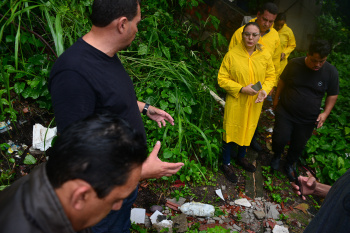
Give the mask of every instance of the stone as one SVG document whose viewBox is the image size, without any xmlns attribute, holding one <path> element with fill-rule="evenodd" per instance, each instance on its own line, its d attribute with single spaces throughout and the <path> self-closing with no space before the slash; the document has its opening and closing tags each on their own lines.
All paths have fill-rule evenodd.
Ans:
<svg viewBox="0 0 350 233">
<path fill-rule="evenodd" d="M 276 225 L 273 230 L 272 232 L 275 233 L 289 233 L 288 228 L 282 226 Z"/>
<path fill-rule="evenodd" d="M 240 222 L 245 222 L 243 223 L 249 224 L 250 222 L 249 214 L 246 212 L 245 212 L 241 214 L 241 218 Z"/>
<path fill-rule="evenodd" d="M 241 231 L 241 227 L 240 227 L 235 224 L 234 223 L 233 227 L 235 230 L 240 231 Z"/>
<path fill-rule="evenodd" d="M 174 228 L 177 228 L 177 232 L 186 232 L 187 230 L 188 223 L 187 220 L 187 216 L 185 214 L 182 214 L 178 215 L 173 218 Z"/>
<path fill-rule="evenodd" d="M 173 222 L 170 220 L 163 220 L 163 221 L 155 223 L 154 225 L 153 223 L 153 227 L 159 232 L 171 233 L 172 232 L 172 228 Z M 165 231 L 166 228 L 168 228 L 168 231 Z"/>
<path fill-rule="evenodd" d="M 146 215 L 145 214 L 145 219 L 144 224 L 146 228 L 151 228 L 151 223 L 150 218 Z"/>
<path fill-rule="evenodd" d="M 226 186 L 222 185 L 221 188 L 222 191 L 225 191 L 226 190 Z"/>
<path fill-rule="evenodd" d="M 202 218 L 197 218 L 199 222 L 200 221 L 204 221 L 206 219 Z"/>
<path fill-rule="evenodd" d="M 267 213 L 267 218 L 278 219 L 279 219 L 279 217 L 280 213 L 278 212 L 276 208 L 278 206 L 276 205 L 271 205 L 267 208 L 269 209 Z"/>
<path fill-rule="evenodd" d="M 223 220 L 219 217 L 213 217 L 213 219 L 218 221 Z"/>
<path fill-rule="evenodd" d="M 207 222 L 207 224 L 214 224 L 215 222 L 215 220 L 211 219 L 210 218 Z"/>
<path fill-rule="evenodd" d="M 222 220 L 226 223 L 232 222 L 231 221 L 233 220 L 226 218 Z"/>
<path fill-rule="evenodd" d="M 164 214 L 169 214 L 171 212 L 168 210 L 164 210 Z"/>
<path fill-rule="evenodd" d="M 152 213 L 156 211 L 157 209 L 160 213 L 161 212 L 163 211 L 163 207 L 158 205 L 152 205 L 150 208 L 150 210 Z"/>
<path fill-rule="evenodd" d="M 225 222 L 223 220 L 219 220 L 219 224 L 223 224 Z"/>
<path fill-rule="evenodd" d="M 265 217 L 266 216 L 264 211 L 254 211 L 254 214 L 257 219 L 260 220 L 264 219 Z"/>
<path fill-rule="evenodd" d="M 251 205 L 249 201 L 245 198 L 240 198 L 242 199 L 235 200 L 234 204 L 235 203 L 237 205 L 239 205 L 247 207 L 251 207 Z"/>
<path fill-rule="evenodd" d="M 170 199 L 166 199 L 171 202 L 172 202 L 181 206 L 182 205 L 185 203 L 186 199 L 182 197 L 181 196 L 177 202 L 176 198 Z"/>
<path fill-rule="evenodd" d="M 276 221 L 276 224 L 282 226 L 283 224 L 283 222 L 281 221 Z"/>
<path fill-rule="evenodd" d="M 235 206 L 235 202 L 229 202 L 229 205 L 233 206 L 234 204 Z"/>
</svg>

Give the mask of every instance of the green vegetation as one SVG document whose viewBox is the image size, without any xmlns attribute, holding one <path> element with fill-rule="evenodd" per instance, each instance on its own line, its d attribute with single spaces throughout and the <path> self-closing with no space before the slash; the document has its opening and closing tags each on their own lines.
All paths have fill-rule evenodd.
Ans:
<svg viewBox="0 0 350 233">
<path fill-rule="evenodd" d="M 133 80 L 137 97 L 141 101 L 147 102 L 164 110 L 171 114 L 175 120 L 175 126 L 167 126 L 160 129 L 155 123 L 147 118 L 144 119 L 150 152 L 158 139 L 162 142 L 160 158 L 165 161 L 173 162 L 182 161 L 185 165 L 177 175 L 165 179 L 171 181 L 179 179 L 184 182 L 192 182 L 196 184 L 209 182 L 210 175 L 218 170 L 218 156 L 220 149 L 222 130 L 221 115 L 218 104 L 214 101 L 205 86 L 215 91 L 217 71 L 220 65 L 221 55 L 220 48 L 227 48 L 227 40 L 218 31 L 210 32 L 208 28 L 218 29 L 219 21 L 214 15 L 203 19 L 198 13 L 199 23 L 194 24 L 185 17 L 186 10 L 198 5 L 200 1 L 181 1 L 175 2 L 163 0 L 159 1 L 144 0 L 141 7 L 143 19 L 139 25 L 139 32 L 131 46 L 125 51 L 120 52 L 119 56 Z M 1 2 L 0 39 L 1 67 L 0 78 L 0 121 L 16 122 L 20 113 L 13 108 L 14 101 L 23 101 L 36 102 L 41 108 L 45 108 L 52 113 L 51 101 L 47 86 L 50 70 L 56 58 L 92 27 L 88 17 L 91 11 L 92 0 L 80 1 L 71 0 L 65 1 L 34 1 L 18 0 Z"/>
</svg>

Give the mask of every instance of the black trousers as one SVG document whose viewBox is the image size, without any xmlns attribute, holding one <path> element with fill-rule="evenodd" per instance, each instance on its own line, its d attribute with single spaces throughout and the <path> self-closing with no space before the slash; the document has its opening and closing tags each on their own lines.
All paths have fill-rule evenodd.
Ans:
<svg viewBox="0 0 350 233">
<path fill-rule="evenodd" d="M 315 127 L 315 123 L 306 124 L 302 124 L 296 123 L 286 118 L 280 114 L 276 113 L 274 129 L 272 139 L 272 149 L 276 157 L 277 156 L 281 156 L 287 143 L 290 142 L 290 143 L 287 155 L 287 163 L 291 165 L 298 161 L 299 156 L 301 155 L 304 149 L 307 142 L 310 138 Z"/>
</svg>

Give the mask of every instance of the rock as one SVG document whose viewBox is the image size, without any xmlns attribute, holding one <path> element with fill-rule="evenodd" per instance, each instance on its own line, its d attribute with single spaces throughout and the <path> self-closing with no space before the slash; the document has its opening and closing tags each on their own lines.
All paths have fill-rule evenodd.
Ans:
<svg viewBox="0 0 350 233">
<path fill-rule="evenodd" d="M 275 233 L 289 233 L 288 228 L 282 226 L 276 225 L 273 230 L 272 232 Z"/>
<path fill-rule="evenodd" d="M 154 225 L 153 223 L 154 228 L 159 232 L 167 232 L 171 233 L 172 232 L 172 228 L 173 222 L 170 220 L 163 220 L 163 221 L 155 223 Z M 168 231 L 165 231 L 165 228 L 168 228 Z"/>
<path fill-rule="evenodd" d="M 251 205 L 249 201 L 245 198 L 240 198 L 242 199 L 235 200 L 234 204 L 235 203 L 237 205 L 239 205 L 247 207 L 251 207 Z"/>
<path fill-rule="evenodd" d="M 235 224 L 234 223 L 233 227 L 235 230 L 240 231 L 241 231 L 241 227 L 240 227 Z"/>
<path fill-rule="evenodd" d="M 278 206 L 276 205 L 270 205 L 268 209 L 269 209 L 267 213 L 267 218 L 278 219 L 279 219 L 279 217 L 280 213 L 278 212 L 276 208 Z"/>
<path fill-rule="evenodd" d="M 222 185 L 221 190 L 224 191 L 226 190 L 226 186 Z"/>
<path fill-rule="evenodd" d="M 281 221 L 276 221 L 276 224 L 282 226 L 283 224 L 283 222 Z"/>
<path fill-rule="evenodd" d="M 223 224 L 225 222 L 223 220 L 219 220 L 219 224 Z"/>
<path fill-rule="evenodd" d="M 223 220 L 219 217 L 213 217 L 213 219 L 218 221 Z"/>
<path fill-rule="evenodd" d="M 170 199 L 166 199 L 171 202 L 172 202 L 181 206 L 182 205 L 185 203 L 186 199 L 182 197 L 181 196 L 177 202 L 176 198 Z"/>
<path fill-rule="evenodd" d="M 233 220 L 226 218 L 222 220 L 226 223 L 232 222 L 231 221 Z"/>
<path fill-rule="evenodd" d="M 211 219 L 210 218 L 207 222 L 207 224 L 214 224 L 215 222 L 215 220 Z"/>
<path fill-rule="evenodd" d="M 164 214 L 169 214 L 171 212 L 168 210 L 164 210 Z"/>
<path fill-rule="evenodd" d="M 202 218 L 197 218 L 199 222 L 200 221 L 204 221 L 206 219 Z"/>
<path fill-rule="evenodd" d="M 145 223 L 144 224 L 146 228 L 151 228 L 151 223 L 150 219 L 146 214 L 145 216 Z"/>
<path fill-rule="evenodd" d="M 240 222 L 245 222 L 243 223 L 249 224 L 250 222 L 249 214 L 246 212 L 245 212 L 241 214 L 241 218 Z"/>
<path fill-rule="evenodd" d="M 187 231 L 188 221 L 187 223 L 187 218 L 185 214 L 181 214 L 179 215 L 174 217 L 173 220 L 174 224 L 174 228 L 177 228 L 177 232 L 185 232 Z"/>
<path fill-rule="evenodd" d="M 162 220 L 166 220 L 166 215 L 158 215 L 156 221 L 158 223 L 164 221 Z"/>
<path fill-rule="evenodd" d="M 257 219 L 260 220 L 264 219 L 265 217 L 266 216 L 264 211 L 254 211 L 254 214 Z"/>
<path fill-rule="evenodd" d="M 150 210 L 152 213 L 156 211 L 157 209 L 160 213 L 161 212 L 163 211 L 163 207 L 158 205 L 152 205 L 150 208 Z"/>
<path fill-rule="evenodd" d="M 235 202 L 229 202 L 229 205 L 233 206 L 234 204 L 235 206 Z"/>
</svg>

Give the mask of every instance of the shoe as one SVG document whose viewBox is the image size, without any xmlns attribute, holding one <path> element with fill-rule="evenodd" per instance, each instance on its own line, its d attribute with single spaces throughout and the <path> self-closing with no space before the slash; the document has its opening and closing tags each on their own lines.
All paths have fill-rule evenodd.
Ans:
<svg viewBox="0 0 350 233">
<path fill-rule="evenodd" d="M 234 170 L 232 165 L 224 165 L 226 164 L 222 165 L 222 170 L 225 176 L 229 181 L 233 183 L 237 183 L 238 179 L 239 178 L 235 175 Z"/>
<path fill-rule="evenodd" d="M 297 178 L 297 174 L 295 165 L 287 163 L 284 168 L 285 171 L 288 178 L 290 182 L 295 182 L 296 178 Z"/>
<path fill-rule="evenodd" d="M 250 147 L 257 152 L 263 151 L 262 150 L 262 148 L 259 144 L 255 138 L 253 138 L 251 142 Z"/>
<path fill-rule="evenodd" d="M 270 165 L 273 170 L 279 170 L 280 162 L 280 158 L 281 160 L 280 156 L 277 157 L 276 155 L 272 160 Z"/>
<path fill-rule="evenodd" d="M 243 167 L 243 169 L 249 172 L 254 172 L 256 171 L 256 167 L 250 163 L 248 161 L 246 158 L 241 158 L 237 159 L 237 164 Z"/>
</svg>

